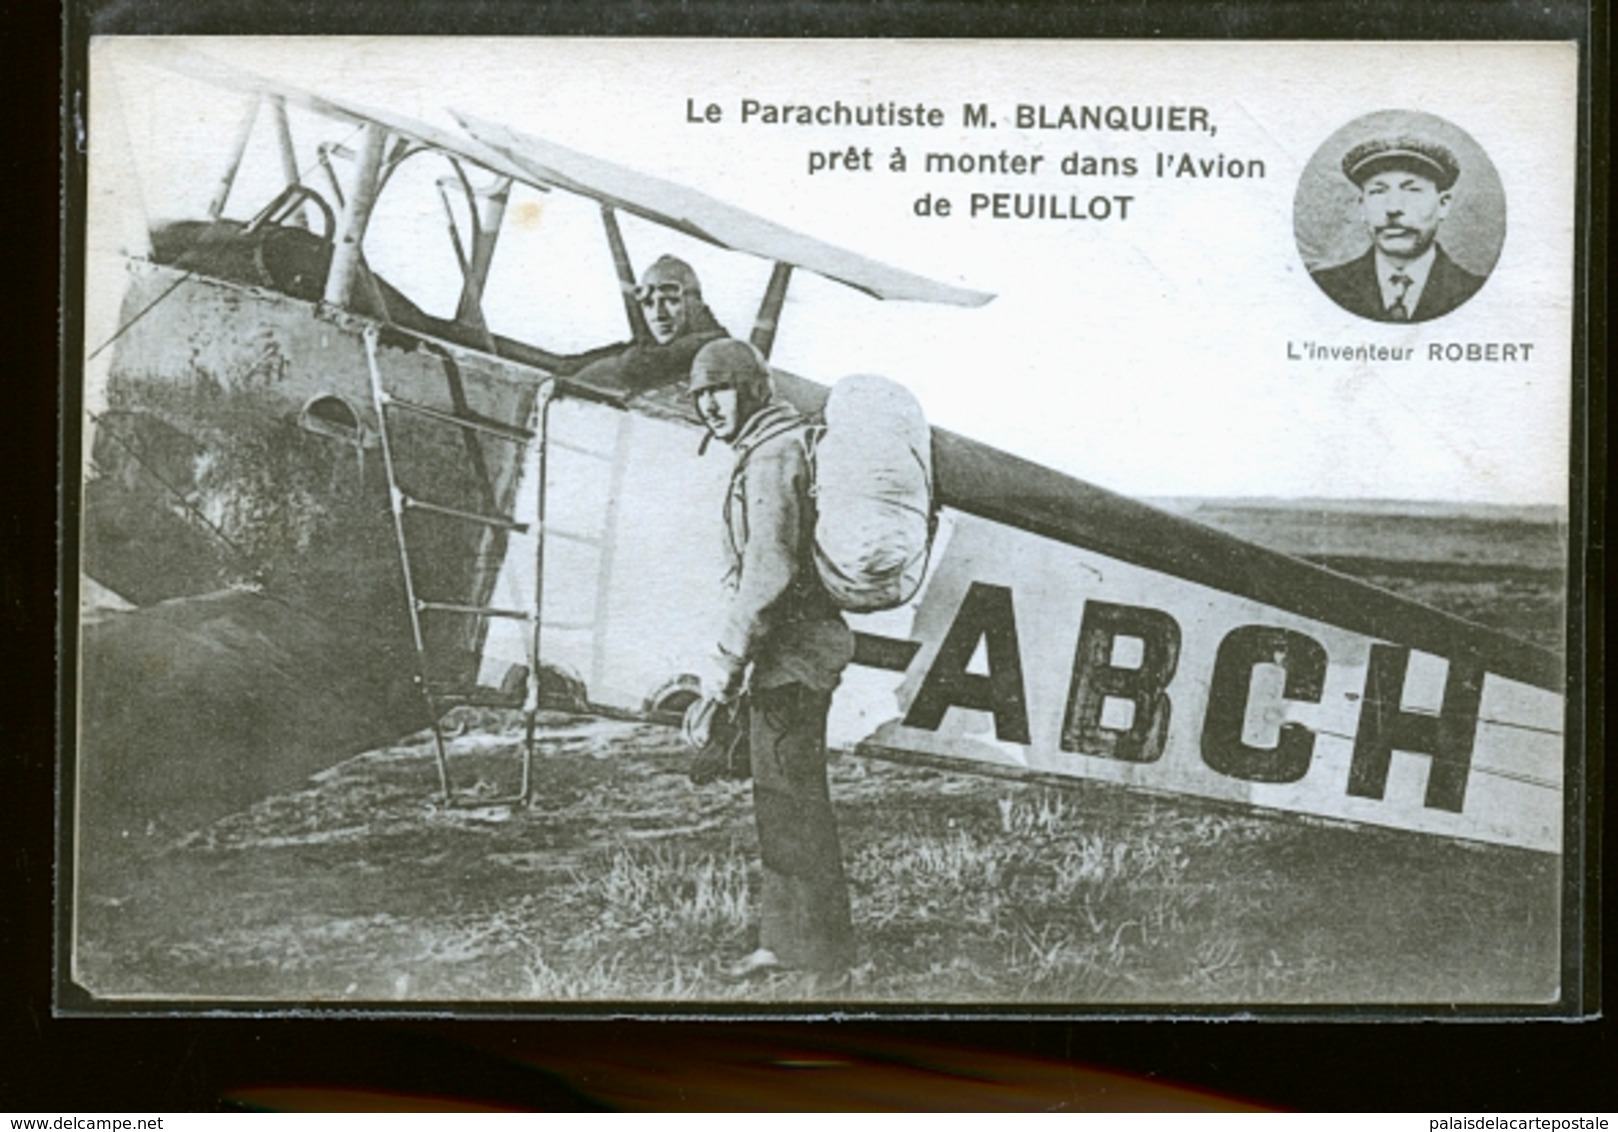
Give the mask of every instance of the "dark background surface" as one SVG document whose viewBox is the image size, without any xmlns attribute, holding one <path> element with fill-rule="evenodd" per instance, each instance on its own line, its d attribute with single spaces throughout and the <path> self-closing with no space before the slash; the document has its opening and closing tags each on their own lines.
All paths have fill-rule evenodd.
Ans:
<svg viewBox="0 0 1618 1132">
<path fill-rule="evenodd" d="M 0 3 L 8 50 L 7 227 L 14 258 L 6 292 L 8 388 L 4 509 L 0 511 L 0 629 L 5 642 L 0 721 L 6 832 L 0 846 L 0 963 L 0 1109 L 57 1113 L 117 1110 L 210 1110 L 238 1103 L 245 1090 L 271 1085 L 406 1093 L 523 1108 L 589 1108 L 603 1104 L 586 1080 L 547 1070 L 545 1051 L 583 1043 L 667 1061 L 672 1078 L 723 1073 L 732 1026 L 659 1022 L 443 1022 L 250 1019 L 57 1019 L 52 1017 L 53 905 L 58 417 L 56 306 L 58 188 L 60 24 L 53 4 Z M 894 1072 L 893 1104 L 936 1105 L 942 1094 L 904 1090 L 909 1067 L 940 1046 L 982 1051 L 983 1057 L 1098 1067 L 1281 1108 L 1454 1111 L 1614 1109 L 1612 1025 L 1604 1022 L 1503 1024 L 1219 1022 L 866 1022 L 771 1025 L 760 1041 L 831 1046 L 880 1040 Z M 98 30 L 307 34 L 377 30 L 606 33 L 1049 35 L 1572 38 L 1584 35 L 1582 7 L 1563 3 L 1164 4 L 1105 4 L 1044 9 L 977 4 L 765 5 L 760 4 L 604 5 L 558 12 L 544 3 L 414 3 L 404 19 L 394 3 L 171 3 L 98 4 Z M 1603 4 L 1595 12 L 1596 152 L 1590 305 L 1604 310 L 1607 26 Z M 1604 467 L 1604 321 L 1592 327 L 1591 468 Z M 797 1091 L 750 1093 L 747 1103 L 791 1107 Z M 1604 483 L 1586 490 L 1592 525 L 1604 520 Z M 1596 633 L 1602 597 L 1598 584 L 1583 611 Z M 983 1107 L 1009 1106 L 1015 1093 L 986 1093 Z M 1590 861 L 1593 916 L 1599 863 Z M 823 1089 L 815 1102 L 835 1106 L 839 1098 Z M 1595 555 L 1588 576 L 1605 576 Z"/>
</svg>

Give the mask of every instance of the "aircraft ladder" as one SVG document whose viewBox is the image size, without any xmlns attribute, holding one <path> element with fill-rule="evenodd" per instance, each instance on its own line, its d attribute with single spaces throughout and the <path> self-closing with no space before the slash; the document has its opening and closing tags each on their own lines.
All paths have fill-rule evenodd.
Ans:
<svg viewBox="0 0 1618 1132">
<path fill-rule="evenodd" d="M 532 529 L 543 546 L 543 489 L 539 492 L 538 520 L 534 525 L 512 516 L 490 514 L 423 499 L 401 488 L 390 426 L 390 411 L 404 412 L 440 425 L 517 445 L 522 458 L 538 440 L 543 470 L 543 420 L 551 386 L 541 387 L 540 432 L 460 411 L 443 409 L 402 398 L 388 391 L 378 357 L 378 329 L 372 325 L 363 334 L 370 384 L 416 660 L 413 678 L 426 703 L 433 732 L 441 796 L 447 805 L 457 798 L 452 787 L 441 715 L 449 707 L 461 705 L 517 707 L 516 690 L 447 685 L 430 680 L 429 650 L 423 615 L 438 614 L 519 621 L 528 625 L 528 672 L 520 703 L 526 719 L 520 787 L 514 796 L 476 799 L 481 803 L 528 803 L 531 794 L 536 715 L 539 708 L 540 663 L 540 616 L 543 573 L 538 560 L 526 609 L 426 598 L 417 593 L 405 520 L 408 511 L 521 535 Z"/>
</svg>

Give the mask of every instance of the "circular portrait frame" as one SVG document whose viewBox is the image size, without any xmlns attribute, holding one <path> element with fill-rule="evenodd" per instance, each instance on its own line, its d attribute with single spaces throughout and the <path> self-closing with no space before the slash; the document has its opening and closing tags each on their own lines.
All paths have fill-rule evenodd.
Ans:
<svg viewBox="0 0 1618 1132">
<path fill-rule="evenodd" d="M 1506 239 L 1506 196 L 1498 171 L 1486 152 L 1467 132 L 1445 119 L 1422 111 L 1396 109 L 1379 111 L 1354 119 L 1330 135 L 1317 149 L 1301 172 L 1294 200 L 1294 231 L 1298 252 L 1312 279 L 1331 300 L 1350 312 L 1375 321 L 1390 321 L 1378 296 L 1371 231 L 1359 186 L 1344 171 L 1343 160 L 1355 147 L 1380 141 L 1429 143 L 1449 150 L 1459 171 L 1449 192 L 1448 213 L 1440 220 L 1434 242 L 1441 255 L 1424 281 L 1424 294 L 1408 321 L 1420 322 L 1443 316 L 1467 303 L 1497 267 Z"/>
</svg>

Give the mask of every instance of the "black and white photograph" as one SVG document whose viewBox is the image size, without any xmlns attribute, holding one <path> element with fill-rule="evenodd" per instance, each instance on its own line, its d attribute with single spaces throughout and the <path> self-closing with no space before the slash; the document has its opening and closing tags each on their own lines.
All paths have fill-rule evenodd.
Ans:
<svg viewBox="0 0 1618 1132">
<path fill-rule="evenodd" d="M 1569 1016 L 1581 1000 L 1567 861 L 1584 859 L 1583 756 L 1568 689 L 1577 85 L 1575 43 L 107 37 L 89 43 L 84 327 L 76 534 L 78 599 L 61 806 L 70 850 L 57 1003 L 63 1012 L 230 1011 L 568 1014 L 1248 1015 L 1273 1011 Z"/>
<path fill-rule="evenodd" d="M 1497 260 L 1505 237 L 1505 201 L 1500 179 L 1487 155 L 1463 131 L 1431 115 L 1382 111 L 1357 120 L 1330 137 L 1300 178 L 1296 211 L 1299 248 L 1321 290 L 1344 309 L 1368 319 L 1389 322 L 1423 322 L 1450 314 L 1478 293 Z"/>
</svg>

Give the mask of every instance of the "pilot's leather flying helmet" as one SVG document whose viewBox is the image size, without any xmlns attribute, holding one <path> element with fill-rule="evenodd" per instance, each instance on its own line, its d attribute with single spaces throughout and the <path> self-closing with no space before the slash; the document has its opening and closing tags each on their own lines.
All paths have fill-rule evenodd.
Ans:
<svg viewBox="0 0 1618 1132">
<path fill-rule="evenodd" d="M 761 353 L 750 343 L 735 339 L 719 339 L 704 346 L 693 359 L 689 390 L 693 396 L 708 388 L 736 389 L 754 404 L 768 403 L 773 393 L 773 383 L 768 364 Z"/>
</svg>

